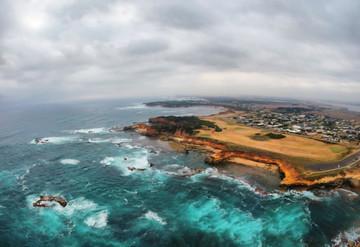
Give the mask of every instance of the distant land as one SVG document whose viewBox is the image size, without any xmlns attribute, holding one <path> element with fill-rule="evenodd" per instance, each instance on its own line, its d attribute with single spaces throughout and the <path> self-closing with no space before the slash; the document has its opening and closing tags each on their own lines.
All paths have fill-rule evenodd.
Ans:
<svg viewBox="0 0 360 247">
<path fill-rule="evenodd" d="M 354 189 L 360 189 L 360 154 L 359 150 L 360 136 L 360 113 L 350 111 L 342 107 L 297 100 L 291 100 L 244 98 L 210 97 L 197 100 L 180 100 L 148 102 L 147 106 L 177 107 L 212 106 L 223 108 L 223 112 L 211 116 L 183 117 L 165 116 L 149 119 L 149 123 L 138 124 L 126 128 L 126 130 L 135 130 L 144 135 L 161 138 L 177 144 L 184 152 L 190 149 L 205 150 L 212 153 L 205 161 L 209 164 L 217 166 L 230 162 L 243 165 L 259 167 L 274 172 L 278 172 L 282 179 L 280 188 L 305 190 L 343 187 Z"/>
</svg>

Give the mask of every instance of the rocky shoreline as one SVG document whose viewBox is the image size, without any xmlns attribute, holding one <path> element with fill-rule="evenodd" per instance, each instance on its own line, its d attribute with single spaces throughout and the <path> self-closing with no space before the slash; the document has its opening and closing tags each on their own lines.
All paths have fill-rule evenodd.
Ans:
<svg viewBox="0 0 360 247">
<path fill-rule="evenodd" d="M 142 123 L 136 124 L 132 126 L 125 127 L 123 131 L 135 131 L 145 136 L 159 138 L 174 143 L 182 148 L 177 148 L 177 150 L 181 150 L 186 153 L 189 150 L 204 151 L 212 153 L 205 161 L 207 164 L 214 166 L 220 165 L 229 162 L 236 163 L 236 157 L 254 162 L 251 164 L 246 164 L 244 165 L 256 166 L 263 169 L 270 170 L 277 170 L 281 179 L 282 179 L 279 189 L 282 190 L 307 190 L 344 188 L 354 190 L 360 189 L 359 175 L 353 176 L 349 174 L 324 177 L 314 180 L 305 179 L 295 167 L 289 163 L 283 160 L 268 157 L 264 155 L 229 150 L 228 146 L 216 141 L 210 139 L 194 137 L 184 131 L 180 128 L 178 128 L 172 133 L 160 131 L 151 125 L 159 123 L 168 125 L 175 124 L 170 122 L 164 118 L 161 117 L 149 119 L 150 124 Z"/>
</svg>

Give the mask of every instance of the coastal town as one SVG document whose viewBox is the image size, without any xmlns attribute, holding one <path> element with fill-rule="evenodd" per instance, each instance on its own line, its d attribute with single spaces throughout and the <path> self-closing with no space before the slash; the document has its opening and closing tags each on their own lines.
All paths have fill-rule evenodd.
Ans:
<svg viewBox="0 0 360 247">
<path fill-rule="evenodd" d="M 241 124 L 254 127 L 259 127 L 279 132 L 285 132 L 309 136 L 326 141 L 345 143 L 358 142 L 360 141 L 360 123 L 355 120 L 346 120 L 332 117 L 320 114 L 286 113 L 269 112 L 267 111 L 261 110 L 259 111 L 255 111 L 245 114 L 240 114 L 236 120 Z"/>
<path fill-rule="evenodd" d="M 332 106 L 298 101 L 277 101 L 265 99 L 265 100 L 244 99 L 214 98 L 207 98 L 199 100 L 188 100 L 176 101 L 154 102 L 148 103 L 149 106 L 159 105 L 167 107 L 211 106 L 222 107 L 240 112 L 237 117 L 231 119 L 227 119 L 228 122 L 232 122 L 258 128 L 262 128 L 278 132 L 302 135 L 325 142 L 330 142 L 359 145 L 360 141 L 360 122 L 358 117 L 353 119 L 351 117 L 347 119 L 336 116 L 332 116 L 326 112 L 333 111 Z M 347 112 L 347 116 L 353 116 L 352 113 Z M 343 109 L 336 109 L 338 111 Z"/>
</svg>

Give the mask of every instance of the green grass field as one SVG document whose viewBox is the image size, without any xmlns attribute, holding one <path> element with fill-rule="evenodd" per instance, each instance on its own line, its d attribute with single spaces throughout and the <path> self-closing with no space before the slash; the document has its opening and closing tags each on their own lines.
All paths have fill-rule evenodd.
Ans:
<svg viewBox="0 0 360 247">
<path fill-rule="evenodd" d="M 237 124 L 235 121 L 230 121 L 232 122 L 227 122 L 227 125 L 233 126 Z"/>
<path fill-rule="evenodd" d="M 330 148 L 332 152 L 336 153 L 340 153 L 346 150 L 338 147 L 332 147 Z"/>
</svg>

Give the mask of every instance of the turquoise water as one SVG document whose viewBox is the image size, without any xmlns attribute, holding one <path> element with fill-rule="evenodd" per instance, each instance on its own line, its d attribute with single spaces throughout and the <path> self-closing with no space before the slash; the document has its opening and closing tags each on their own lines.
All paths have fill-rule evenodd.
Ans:
<svg viewBox="0 0 360 247">
<path fill-rule="evenodd" d="M 0 246 L 330 246 L 342 238 L 349 238 L 358 235 L 360 202 L 357 194 L 342 190 L 335 192 L 304 193 L 290 192 L 282 194 L 277 192 L 278 177 L 253 168 L 237 166 L 209 167 L 203 161 L 207 154 L 192 152 L 187 155 L 172 150 L 163 142 L 139 136 L 135 133 L 115 133 L 107 131 L 114 126 L 124 126 L 160 115 L 202 115 L 216 113 L 218 109 L 206 107 L 170 109 L 158 107 L 147 108 L 138 100 L 95 102 L 40 106 L 0 112 Z M 69 202 L 66 208 L 57 205 L 51 208 L 33 208 L 32 204 L 42 195 L 62 195 Z M 192 177 L 179 177 L 179 175 L 190 173 L 194 167 L 204 167 L 204 172 Z M 48 138 L 46 144 L 34 144 L 34 138 Z M 145 171 L 129 171 L 127 167 L 145 168 Z M 254 191 L 256 187 L 268 192 L 267 196 Z M 155 164 L 150 169 L 149 163 Z"/>
</svg>

